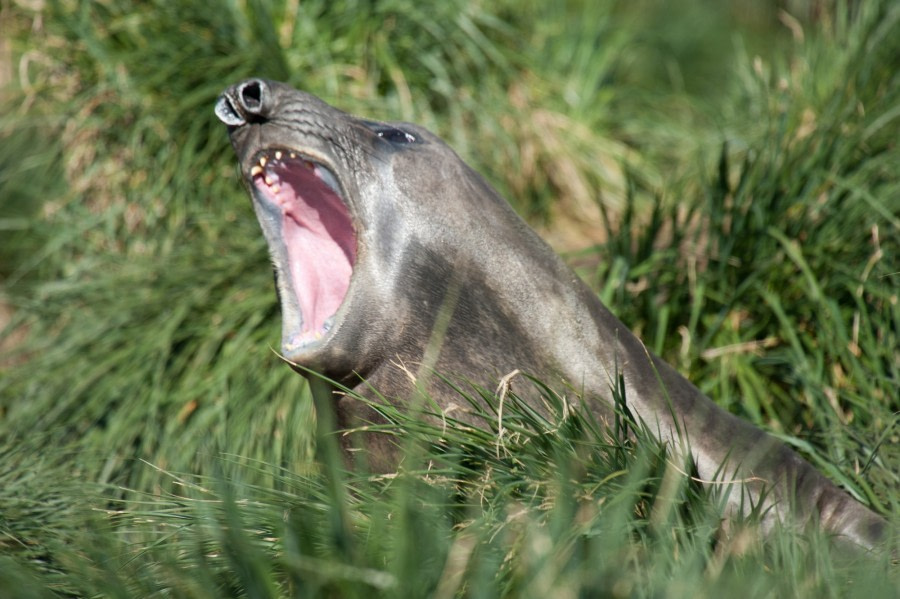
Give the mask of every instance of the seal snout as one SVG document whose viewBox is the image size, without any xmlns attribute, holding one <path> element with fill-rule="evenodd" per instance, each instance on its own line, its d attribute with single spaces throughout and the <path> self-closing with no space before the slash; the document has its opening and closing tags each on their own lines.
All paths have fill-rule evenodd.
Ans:
<svg viewBox="0 0 900 599">
<path fill-rule="evenodd" d="M 248 123 L 265 121 L 268 116 L 271 95 L 269 86 L 265 80 L 253 78 L 242 82 L 228 88 L 219 98 L 216 103 L 215 112 L 218 118 L 229 127 L 238 127 Z"/>
</svg>

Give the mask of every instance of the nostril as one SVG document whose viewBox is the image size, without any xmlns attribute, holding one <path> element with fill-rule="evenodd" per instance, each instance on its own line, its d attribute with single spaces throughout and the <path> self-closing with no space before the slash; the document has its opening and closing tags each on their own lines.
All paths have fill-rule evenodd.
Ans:
<svg viewBox="0 0 900 599">
<path fill-rule="evenodd" d="M 215 107 L 215 113 L 221 122 L 231 127 L 235 127 L 243 125 L 246 121 L 235 107 L 227 95 L 223 94 L 217 101 Z"/>
<path fill-rule="evenodd" d="M 249 112 L 257 114 L 261 112 L 263 105 L 265 89 L 265 83 L 259 80 L 249 80 L 242 85 L 239 91 L 239 99 L 244 108 Z"/>
</svg>

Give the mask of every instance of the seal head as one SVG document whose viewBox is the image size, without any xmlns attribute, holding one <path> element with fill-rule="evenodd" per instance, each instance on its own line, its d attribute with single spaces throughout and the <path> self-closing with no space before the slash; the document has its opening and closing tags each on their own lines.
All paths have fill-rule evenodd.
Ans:
<svg viewBox="0 0 900 599">
<path fill-rule="evenodd" d="M 282 311 L 282 354 L 290 361 L 342 378 L 354 373 L 365 375 L 367 368 L 359 360 L 370 346 L 384 346 L 393 324 L 381 316 L 379 290 L 385 279 L 358 274 L 382 272 L 391 252 L 373 252 L 375 238 L 382 247 L 385 240 L 403 235 L 400 219 L 376 218 L 377 211 L 398 209 L 378 203 L 379 198 L 396 197 L 396 190 L 372 184 L 386 179 L 372 169 L 389 171 L 397 153 L 401 153 L 406 145 L 423 143 L 424 136 L 412 125 L 381 123 L 355 118 L 315 98 L 276 82 L 252 79 L 229 88 L 217 101 L 215 113 L 228 127 L 242 173 L 271 254 Z M 365 205 L 355 200 L 361 197 L 371 198 Z"/>
</svg>

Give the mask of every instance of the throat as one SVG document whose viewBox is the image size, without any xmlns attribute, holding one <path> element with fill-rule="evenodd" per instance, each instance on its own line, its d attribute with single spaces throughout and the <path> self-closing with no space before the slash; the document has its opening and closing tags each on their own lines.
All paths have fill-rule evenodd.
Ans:
<svg viewBox="0 0 900 599">
<path fill-rule="evenodd" d="M 348 290 L 353 268 L 353 254 L 347 251 L 340 241 L 331 235 L 321 220 L 302 222 L 287 214 L 283 221 L 283 237 L 288 253 L 287 257 L 292 290 L 301 312 L 302 321 L 299 331 L 293 332 L 297 337 L 291 340 L 291 345 L 298 346 L 311 341 L 317 341 L 331 328 L 333 317 L 341 306 Z"/>
</svg>

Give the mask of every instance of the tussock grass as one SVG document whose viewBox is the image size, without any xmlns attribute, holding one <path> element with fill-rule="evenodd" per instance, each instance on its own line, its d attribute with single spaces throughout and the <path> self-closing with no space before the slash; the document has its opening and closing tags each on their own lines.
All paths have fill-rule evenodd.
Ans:
<svg viewBox="0 0 900 599">
<path fill-rule="evenodd" d="M 280 323 L 263 244 L 211 104 L 224 86 L 251 74 L 286 80 L 356 113 L 421 121 L 441 134 L 559 245 L 601 296 L 644 340 L 727 408 L 779 434 L 860 499 L 897 521 L 900 372 L 898 119 L 900 115 L 900 12 L 891 2 L 828 5 L 823 12 L 783 14 L 734 2 L 729 11 L 689 2 L 677 13 L 656 3 L 568 2 L 561 8 L 540 2 L 287 2 L 11 4 L 0 9 L 0 26 L 11 67 L 0 72 L 0 214 L 0 596 L 226 597 L 317 596 L 717 596 L 740 588 L 742 596 L 891 597 L 900 582 L 887 556 L 846 555 L 817 535 L 781 530 L 763 543 L 749 521 L 720 536 L 716 498 L 693 485 L 627 414 L 627 397 L 622 399 L 620 427 L 607 430 L 546 393 L 556 418 L 546 421 L 508 394 L 501 431 L 492 390 L 459 389 L 491 400 L 481 426 L 441 425 L 382 406 L 408 455 L 395 478 L 343 471 L 323 452 L 308 388 L 275 355 Z"/>
</svg>

